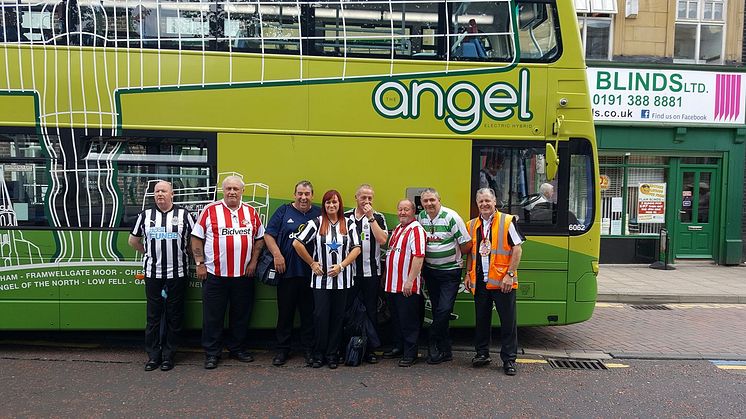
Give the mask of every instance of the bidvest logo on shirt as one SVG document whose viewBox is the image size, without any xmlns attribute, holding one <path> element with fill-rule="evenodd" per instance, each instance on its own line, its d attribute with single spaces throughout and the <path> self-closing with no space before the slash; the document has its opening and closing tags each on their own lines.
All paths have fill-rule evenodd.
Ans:
<svg viewBox="0 0 746 419">
<path fill-rule="evenodd" d="M 479 127 L 484 114 L 489 118 L 496 121 L 503 121 L 516 116 L 523 122 L 532 119 L 533 115 L 529 108 L 530 72 L 526 69 L 520 69 L 518 87 L 506 82 L 500 81 L 490 84 L 483 92 L 471 82 L 459 82 L 452 85 L 446 90 L 438 83 L 428 80 L 424 81 L 412 80 L 408 85 L 398 80 L 384 81 L 378 84 L 373 92 L 372 98 L 374 109 L 385 118 L 394 119 L 418 118 L 421 112 L 420 105 L 422 94 L 432 95 L 435 105 L 432 111 L 436 118 L 444 121 L 447 127 L 455 133 L 467 134 Z M 464 95 L 468 96 L 468 105 L 463 107 L 458 99 Z"/>
<path fill-rule="evenodd" d="M 220 234 L 221 236 L 244 235 L 249 235 L 251 234 L 251 230 L 249 227 L 233 228 L 234 227 L 228 228 L 225 227 L 220 229 Z"/>
<path fill-rule="evenodd" d="M 146 237 L 150 240 L 156 240 L 177 239 L 178 237 L 178 232 L 168 232 L 165 227 L 150 227 L 145 230 Z"/>
</svg>

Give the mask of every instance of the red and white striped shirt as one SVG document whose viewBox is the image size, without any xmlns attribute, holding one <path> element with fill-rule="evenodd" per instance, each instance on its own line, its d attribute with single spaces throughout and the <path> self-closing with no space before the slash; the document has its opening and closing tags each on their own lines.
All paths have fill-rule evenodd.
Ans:
<svg viewBox="0 0 746 419">
<path fill-rule="evenodd" d="M 204 240 L 205 264 L 208 272 L 216 276 L 231 277 L 237 277 L 244 276 L 251 257 L 254 241 L 263 237 L 264 233 L 264 228 L 255 209 L 248 204 L 242 202 L 237 210 L 232 210 L 221 200 L 208 205 L 203 209 L 193 230 L 192 235 Z"/>
<path fill-rule="evenodd" d="M 414 257 L 425 257 L 426 235 L 424 230 L 418 221 L 413 221 L 406 225 L 399 224 L 392 233 L 389 242 L 389 247 L 387 253 L 387 259 L 386 280 L 384 288 L 386 292 L 395 293 L 399 293 L 403 292 L 403 284 L 407 280 L 411 267 L 412 261 Z M 413 283 L 412 291 L 415 295 L 421 293 L 421 279 L 419 274 Z"/>
</svg>

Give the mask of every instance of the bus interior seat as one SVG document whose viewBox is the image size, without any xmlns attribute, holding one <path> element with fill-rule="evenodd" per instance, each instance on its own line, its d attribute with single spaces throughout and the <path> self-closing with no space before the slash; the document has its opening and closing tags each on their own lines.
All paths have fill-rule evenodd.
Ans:
<svg viewBox="0 0 746 419">
<path fill-rule="evenodd" d="M 479 39 L 470 39 L 463 42 L 461 46 L 461 56 L 467 58 L 486 58 L 486 52 Z"/>
</svg>

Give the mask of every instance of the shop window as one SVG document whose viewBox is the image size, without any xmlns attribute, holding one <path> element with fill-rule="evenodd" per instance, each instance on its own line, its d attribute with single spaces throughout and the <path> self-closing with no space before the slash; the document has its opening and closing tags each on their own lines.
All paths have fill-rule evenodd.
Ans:
<svg viewBox="0 0 746 419">
<path fill-rule="evenodd" d="M 661 228 L 665 227 L 667 186 L 667 157 L 634 155 L 636 156 L 600 156 L 601 190 L 602 210 L 601 235 L 627 235 L 631 236 L 650 235 L 658 235 Z M 647 165 L 659 167 L 643 167 Z"/>
<path fill-rule="evenodd" d="M 694 164 L 711 165 L 715 165 L 719 164 L 719 158 L 715 157 L 681 157 L 681 164 Z"/>
<path fill-rule="evenodd" d="M 40 226 L 47 225 L 44 204 L 44 198 L 48 188 L 46 161 L 39 135 L 0 135 L 0 227 L 31 226 Z"/>
<path fill-rule="evenodd" d="M 675 29 L 674 50 L 674 62 L 704 64 L 722 64 L 724 51 L 724 32 L 726 4 L 724 0 L 678 0 Z"/>
</svg>

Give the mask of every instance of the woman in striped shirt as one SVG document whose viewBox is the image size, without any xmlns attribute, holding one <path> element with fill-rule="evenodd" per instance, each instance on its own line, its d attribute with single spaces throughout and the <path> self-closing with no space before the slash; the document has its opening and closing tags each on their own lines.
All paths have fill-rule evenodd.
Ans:
<svg viewBox="0 0 746 419">
<path fill-rule="evenodd" d="M 330 369 L 338 368 L 338 350 L 341 342 L 345 307 L 348 290 L 353 286 L 354 280 L 353 264 L 361 251 L 354 220 L 344 218 L 342 198 L 337 190 L 330 190 L 325 193 L 322 199 L 322 215 L 308 223 L 305 228 L 295 240 L 293 246 L 300 258 L 310 265 L 312 272 L 311 285 L 314 297 L 314 317 L 315 339 L 312 367 L 317 368 L 322 366 L 325 359 Z M 307 251 L 306 245 L 314 245 L 314 256 Z"/>
</svg>

